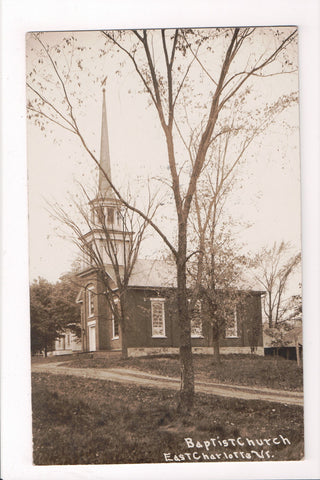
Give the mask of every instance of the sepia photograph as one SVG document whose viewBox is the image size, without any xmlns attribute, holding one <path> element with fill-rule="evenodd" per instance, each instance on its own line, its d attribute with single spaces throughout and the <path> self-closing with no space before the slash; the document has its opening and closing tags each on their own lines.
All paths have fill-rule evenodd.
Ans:
<svg viewBox="0 0 320 480">
<path fill-rule="evenodd" d="M 128 480 L 194 480 L 280 480 L 317 479 L 320 475 L 319 371 L 320 359 L 320 251 L 320 174 L 319 156 L 320 6 L 316 0 L 273 0 L 258 3 L 253 0 L 164 0 L 155 3 L 144 0 L 58 0 L 54 3 L 37 0 L 1 0 L 1 247 L 0 404 L 1 409 L 0 476 L 1 480 Z"/>
<path fill-rule="evenodd" d="M 298 28 L 294 25 L 104 30 L 29 31 L 26 35 L 26 91 L 30 305 L 30 332 L 33 465 L 69 465 L 162 464 L 302 461 L 305 457 L 304 428 L 302 283 Z"/>
</svg>

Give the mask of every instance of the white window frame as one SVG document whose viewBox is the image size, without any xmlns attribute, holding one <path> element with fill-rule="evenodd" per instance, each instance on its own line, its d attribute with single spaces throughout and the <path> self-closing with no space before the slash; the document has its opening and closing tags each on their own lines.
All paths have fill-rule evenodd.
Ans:
<svg viewBox="0 0 320 480">
<path fill-rule="evenodd" d="M 112 340 L 120 339 L 119 338 L 119 334 L 117 335 L 115 335 L 115 316 L 113 312 L 112 315 Z M 119 301 L 119 300 L 117 297 L 114 301 L 114 307 L 118 309 Z M 120 332 L 120 323 L 118 320 L 118 332 Z"/>
<path fill-rule="evenodd" d="M 87 290 L 88 290 L 88 318 L 90 318 L 94 317 L 94 301 L 93 297 L 94 293 L 94 286 L 92 285 L 90 285 Z M 93 309 L 92 307 L 93 304 Z"/>
<path fill-rule="evenodd" d="M 234 324 L 233 329 L 233 333 L 231 333 L 231 327 L 228 327 L 226 324 L 225 334 L 225 338 L 239 338 L 238 331 L 238 323 L 237 310 L 238 309 L 234 308 L 233 315 Z M 227 332 L 230 331 L 230 333 Z"/>
<path fill-rule="evenodd" d="M 191 337 L 192 338 L 204 338 L 203 333 L 203 324 L 201 316 L 202 306 L 202 301 L 198 299 L 195 304 L 199 306 L 199 312 L 200 316 L 199 321 L 200 319 L 200 324 L 199 331 L 201 331 L 201 333 L 193 333 L 192 330 L 193 324 L 192 326 L 193 319 L 191 315 L 190 316 Z M 189 305 L 191 301 L 190 299 L 189 299 L 188 300 Z"/>
<path fill-rule="evenodd" d="M 117 336 L 115 333 L 115 317 L 113 313 L 112 318 L 112 340 L 113 340 L 119 339 L 119 332 Z M 118 320 L 118 333 L 120 330 L 120 324 Z"/>
<path fill-rule="evenodd" d="M 167 338 L 166 334 L 165 315 L 165 298 L 153 297 L 155 298 L 150 298 L 151 304 L 151 314 L 152 334 L 152 338 Z M 153 312 L 154 304 L 156 303 L 160 303 L 162 308 L 162 327 L 161 329 L 163 333 L 158 333 L 153 330 L 155 330 L 154 323 Z"/>
</svg>

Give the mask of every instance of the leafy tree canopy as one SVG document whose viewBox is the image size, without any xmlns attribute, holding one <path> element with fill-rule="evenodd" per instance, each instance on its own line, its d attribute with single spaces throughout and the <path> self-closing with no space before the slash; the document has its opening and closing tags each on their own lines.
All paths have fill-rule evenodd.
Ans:
<svg viewBox="0 0 320 480">
<path fill-rule="evenodd" d="M 32 353 L 43 351 L 47 353 L 52 347 L 53 342 L 68 328 L 79 336 L 80 332 L 80 316 L 79 309 L 75 302 L 76 295 L 78 292 L 78 286 L 72 274 L 65 274 L 54 284 L 41 277 L 34 281 L 30 287 L 30 307 L 31 329 L 31 347 Z"/>
</svg>

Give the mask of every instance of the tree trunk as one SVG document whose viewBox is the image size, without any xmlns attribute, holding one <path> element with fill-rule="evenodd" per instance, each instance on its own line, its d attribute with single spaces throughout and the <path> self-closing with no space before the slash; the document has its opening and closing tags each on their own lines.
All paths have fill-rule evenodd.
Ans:
<svg viewBox="0 0 320 480">
<path fill-rule="evenodd" d="M 186 224 L 180 225 L 179 226 L 179 250 L 177 258 L 177 297 L 178 319 L 180 334 L 180 360 L 181 378 L 180 399 L 178 409 L 181 412 L 187 412 L 192 409 L 194 400 L 194 376 L 192 352 L 191 341 L 191 330 L 190 321 L 188 313 L 187 297 L 186 276 Z"/>
<path fill-rule="evenodd" d="M 121 322 L 121 347 L 122 355 L 121 353 L 122 359 L 127 359 L 128 357 L 127 337 L 126 328 L 126 323 L 127 323 L 126 319 Z"/>
<path fill-rule="evenodd" d="M 125 292 L 123 292 L 121 296 L 120 304 L 121 312 L 120 316 L 119 321 L 121 328 L 121 347 L 122 355 L 121 355 L 123 359 L 127 359 L 128 357 L 127 335 L 127 325 L 128 321 L 126 299 L 122 297 L 125 297 Z"/>
<path fill-rule="evenodd" d="M 218 364 L 222 363 L 221 362 L 220 351 L 220 345 L 219 338 L 218 336 L 214 336 L 213 340 L 214 358 L 214 362 Z"/>
<path fill-rule="evenodd" d="M 269 302 L 268 316 L 269 328 L 272 328 L 273 324 L 272 319 L 272 302 L 271 304 L 272 299 L 271 295 L 271 291 L 268 292 L 269 299 L 268 304 Z"/>
<path fill-rule="evenodd" d="M 295 339 L 296 356 L 297 360 L 297 366 L 300 367 L 301 363 L 300 359 L 300 355 L 299 344 L 297 339 Z"/>
<path fill-rule="evenodd" d="M 46 345 L 44 349 L 45 357 L 47 357 L 47 347 Z"/>
</svg>

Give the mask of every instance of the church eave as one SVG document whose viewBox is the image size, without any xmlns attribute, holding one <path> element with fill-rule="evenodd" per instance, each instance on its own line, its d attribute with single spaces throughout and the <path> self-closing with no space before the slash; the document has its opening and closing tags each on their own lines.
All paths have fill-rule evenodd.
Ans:
<svg viewBox="0 0 320 480">
<path fill-rule="evenodd" d="M 126 241 L 135 233 L 133 232 L 123 232 L 123 230 L 117 229 L 108 229 L 109 234 L 111 237 L 111 241 L 112 239 L 112 235 L 116 235 L 116 234 L 121 236 L 121 240 Z M 85 239 L 86 239 L 91 236 L 97 235 L 98 234 L 103 235 L 98 239 L 101 240 L 106 240 L 104 232 L 104 229 L 100 228 L 99 230 L 98 228 L 90 231 L 85 234 L 80 238 Z"/>
</svg>

